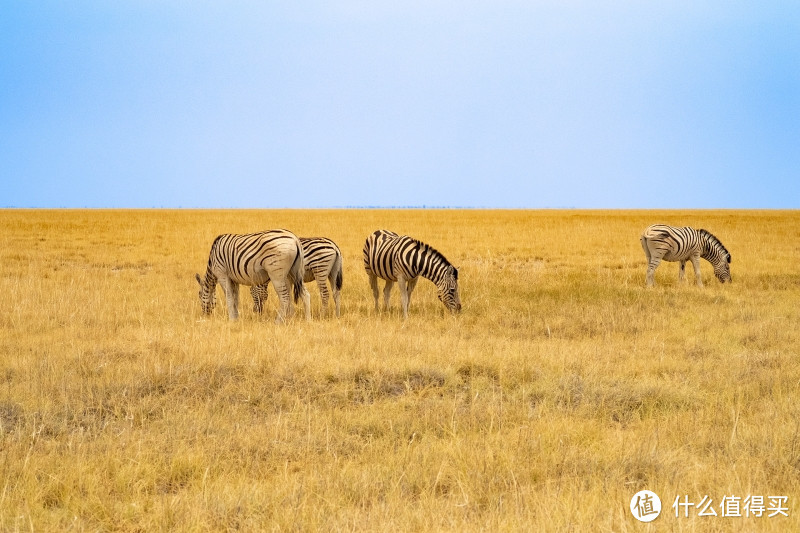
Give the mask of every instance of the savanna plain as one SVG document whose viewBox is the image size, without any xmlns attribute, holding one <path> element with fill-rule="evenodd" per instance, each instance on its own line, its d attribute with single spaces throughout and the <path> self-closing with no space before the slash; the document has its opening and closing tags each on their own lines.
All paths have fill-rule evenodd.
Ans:
<svg viewBox="0 0 800 533">
<path fill-rule="evenodd" d="M 0 229 L 0 531 L 284 531 L 800 531 L 800 308 L 800 212 L 782 211 L 193 210 L 1 210 Z M 272 290 L 263 316 L 253 313 L 249 292 L 241 290 L 240 321 L 229 323 L 220 291 L 214 315 L 202 317 L 194 274 L 204 272 L 212 239 L 220 233 L 243 233 L 285 227 L 300 236 L 327 236 L 338 243 L 345 259 L 341 317 L 320 318 L 317 285 L 309 283 L 314 318 L 307 323 L 299 312 L 284 325 L 274 324 L 277 300 Z M 396 288 L 390 312 L 376 313 L 361 257 L 365 237 L 379 227 L 411 235 L 435 246 L 460 269 L 461 314 L 445 312 L 430 281 L 419 281 L 407 320 L 402 320 Z M 655 222 L 702 227 L 717 235 L 732 254 L 732 284 L 717 283 L 709 263 L 701 261 L 705 288 L 695 287 L 691 265 L 680 284 L 677 263 L 661 263 L 653 289 L 645 288 L 645 261 L 638 235 Z M 650 525 L 636 521 L 629 508 L 632 496 L 643 488 L 659 494 L 664 510 Z M 786 496 L 784 513 L 745 516 L 744 499 L 748 496 Z M 706 495 L 716 516 L 700 516 L 697 507 L 672 508 L 676 496 L 698 504 Z M 740 497 L 740 517 L 723 517 L 723 498 Z"/>
</svg>

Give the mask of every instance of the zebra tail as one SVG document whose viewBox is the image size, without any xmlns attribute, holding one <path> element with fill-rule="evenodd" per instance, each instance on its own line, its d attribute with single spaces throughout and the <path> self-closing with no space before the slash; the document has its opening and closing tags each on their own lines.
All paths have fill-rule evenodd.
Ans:
<svg viewBox="0 0 800 533">
<path fill-rule="evenodd" d="M 303 291 L 303 279 L 301 275 L 295 279 L 293 289 L 293 297 L 295 305 L 298 302 Z"/>
<path fill-rule="evenodd" d="M 343 276 L 342 259 L 341 255 L 338 255 L 336 260 L 335 267 L 337 271 L 335 281 L 335 288 L 340 291 L 342 287 L 343 283 Z"/>
<path fill-rule="evenodd" d="M 302 249 L 298 244 L 297 254 L 290 270 L 290 274 L 293 279 L 293 295 L 294 303 L 296 304 L 300 298 L 304 289 L 303 285 L 304 269 L 303 261 L 304 262 Z"/>
</svg>

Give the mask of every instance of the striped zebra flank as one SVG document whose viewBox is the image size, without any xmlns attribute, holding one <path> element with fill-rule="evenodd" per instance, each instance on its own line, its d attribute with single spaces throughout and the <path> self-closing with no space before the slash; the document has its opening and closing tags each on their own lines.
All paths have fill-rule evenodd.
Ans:
<svg viewBox="0 0 800 533">
<path fill-rule="evenodd" d="M 342 254 L 336 243 L 329 239 L 320 237 L 310 238 L 300 237 L 304 260 L 304 282 L 316 281 L 320 292 L 321 300 L 321 314 L 323 318 L 327 313 L 329 294 L 328 282 L 334 299 L 336 317 L 340 317 L 340 295 L 343 282 L 343 271 Z M 255 312 L 261 313 L 268 294 L 269 280 L 263 284 L 251 286 L 250 291 L 253 299 Z"/>
<path fill-rule="evenodd" d="M 730 271 L 731 255 L 718 238 L 706 230 L 687 227 L 676 227 L 660 224 L 654 224 L 645 229 L 640 238 L 641 244 L 646 256 L 648 264 L 646 279 L 646 285 L 650 287 L 654 285 L 654 273 L 662 259 L 671 262 L 680 262 L 679 281 L 685 281 L 685 266 L 687 261 L 691 261 L 694 269 L 697 285 L 703 286 L 700 270 L 699 259 L 703 258 L 712 264 L 715 275 L 719 281 L 723 283 L 732 281 Z"/>
<path fill-rule="evenodd" d="M 420 276 L 430 280 L 436 285 L 438 298 L 453 313 L 459 312 L 461 308 L 458 286 L 458 270 L 439 252 L 429 245 L 408 236 L 402 236 L 387 230 L 377 230 L 367 238 L 363 252 L 364 267 L 368 275 L 375 302 L 375 310 L 379 311 L 378 298 L 378 278 L 386 280 L 384 291 L 384 306 L 388 311 L 390 295 L 393 286 L 396 281 L 400 291 L 403 316 L 407 318 L 411 295 Z"/>
<path fill-rule="evenodd" d="M 303 284 L 304 261 L 301 243 L 291 231 L 278 229 L 250 234 L 220 234 L 213 242 L 209 255 L 205 278 L 195 275 L 200 287 L 199 296 L 203 313 L 207 315 L 213 311 L 216 303 L 215 289 L 218 282 L 226 296 L 229 320 L 238 320 L 239 285 L 260 285 L 272 280 L 281 302 L 276 320 L 279 324 L 294 314 L 294 307 L 290 305 L 290 287 L 294 292 L 294 303 L 303 298 L 306 319 L 310 321 L 310 298 Z"/>
</svg>

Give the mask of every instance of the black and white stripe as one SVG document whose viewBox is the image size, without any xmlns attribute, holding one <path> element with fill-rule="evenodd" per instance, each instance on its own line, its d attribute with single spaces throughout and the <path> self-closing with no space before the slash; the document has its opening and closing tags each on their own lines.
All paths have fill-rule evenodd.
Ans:
<svg viewBox="0 0 800 533">
<path fill-rule="evenodd" d="M 731 281 L 730 269 L 731 255 L 720 241 L 711 233 L 703 229 L 696 229 L 689 227 L 676 227 L 660 224 L 647 227 L 641 236 L 640 241 L 647 258 L 648 264 L 646 279 L 647 286 L 652 286 L 654 282 L 654 272 L 662 260 L 680 263 L 679 278 L 682 282 L 685 278 L 685 265 L 687 260 L 692 261 L 698 286 L 703 286 L 699 265 L 699 259 L 703 258 L 711 263 L 716 277 L 723 283 Z"/>
<path fill-rule="evenodd" d="M 407 236 L 400 236 L 388 230 L 377 230 L 367 238 L 363 252 L 364 265 L 369 278 L 375 302 L 375 310 L 378 311 L 378 277 L 387 281 L 384 290 L 385 309 L 389 309 L 389 297 L 393 285 L 396 281 L 400 290 L 403 315 L 407 317 L 411 294 L 420 276 L 430 280 L 436 285 L 438 297 L 451 312 L 461 311 L 461 305 L 458 288 L 458 270 L 439 252 L 429 245 Z"/>
<path fill-rule="evenodd" d="M 322 303 L 321 312 L 323 317 L 327 312 L 329 294 L 328 283 L 329 281 L 334 300 L 336 316 L 340 316 L 340 294 L 343 282 L 342 261 L 342 254 L 337 245 L 330 239 L 318 237 L 314 238 L 304 238 L 300 237 L 303 252 L 305 269 L 303 281 L 307 282 L 316 281 L 319 288 Z M 263 284 L 251 286 L 250 291 L 253 298 L 255 312 L 261 313 L 268 294 L 267 290 L 269 281 Z"/>
<path fill-rule="evenodd" d="M 239 285 L 259 285 L 272 280 L 281 302 L 276 321 L 281 322 L 288 316 L 293 314 L 294 308 L 289 305 L 290 285 L 294 290 L 294 302 L 303 297 L 306 318 L 310 320 L 310 298 L 303 285 L 304 262 L 301 244 L 298 238 L 288 230 L 271 230 L 262 232 L 242 235 L 232 234 L 219 235 L 214 241 L 210 250 L 205 279 L 195 274 L 200 287 L 199 297 L 204 314 L 210 314 L 216 303 L 215 293 L 216 283 L 220 284 L 226 296 L 229 317 L 232 321 L 238 319 Z"/>
</svg>

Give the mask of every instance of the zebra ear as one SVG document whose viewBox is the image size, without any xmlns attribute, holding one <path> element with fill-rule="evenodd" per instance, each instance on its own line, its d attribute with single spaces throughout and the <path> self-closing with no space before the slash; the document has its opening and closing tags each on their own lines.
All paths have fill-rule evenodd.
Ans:
<svg viewBox="0 0 800 533">
<path fill-rule="evenodd" d="M 198 283 L 199 283 L 202 288 L 204 285 L 198 273 L 197 275 L 197 272 L 195 276 Z"/>
</svg>

